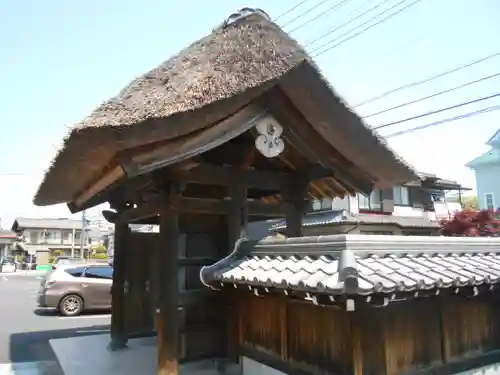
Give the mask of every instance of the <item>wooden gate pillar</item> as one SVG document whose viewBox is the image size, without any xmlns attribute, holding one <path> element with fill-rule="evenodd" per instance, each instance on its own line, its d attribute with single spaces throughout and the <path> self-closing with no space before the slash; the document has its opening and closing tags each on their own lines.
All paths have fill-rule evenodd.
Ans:
<svg viewBox="0 0 500 375">
<path fill-rule="evenodd" d="M 113 269 L 113 281 L 111 290 L 112 296 L 111 336 L 111 341 L 108 348 L 111 350 L 118 350 L 126 347 L 127 339 L 125 317 L 125 288 L 127 253 L 128 239 L 130 232 L 128 224 L 123 222 L 118 222 L 115 224 L 114 241 Z"/>
<path fill-rule="evenodd" d="M 282 191 L 282 198 L 285 204 L 286 226 L 287 226 L 285 232 L 288 237 L 300 237 L 303 235 L 302 220 L 305 209 L 305 203 L 304 198 L 308 183 L 307 179 L 305 178 L 306 174 L 300 174 L 298 173 L 293 175 L 291 179 L 285 185 Z"/>
<path fill-rule="evenodd" d="M 246 229 L 248 221 L 247 196 L 246 175 L 245 170 L 235 168 L 234 170 L 233 179 L 229 188 L 230 206 L 228 214 L 228 240 L 229 246 L 228 253 L 223 255 L 225 256 L 233 251 L 235 243 L 242 237 L 246 237 Z"/>
<path fill-rule="evenodd" d="M 158 375 L 178 375 L 179 342 L 178 283 L 178 275 L 179 239 L 180 235 L 179 226 L 179 222 L 178 201 L 180 197 L 180 190 L 177 185 L 171 184 L 166 201 L 160 212 L 160 243 L 158 247 L 157 267 L 158 287 L 158 299 L 156 311 L 156 317 L 158 353 Z"/>
</svg>

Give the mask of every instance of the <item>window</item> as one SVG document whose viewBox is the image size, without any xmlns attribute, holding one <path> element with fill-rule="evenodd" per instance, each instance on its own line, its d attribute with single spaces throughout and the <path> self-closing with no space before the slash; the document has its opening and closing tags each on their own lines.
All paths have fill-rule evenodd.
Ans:
<svg viewBox="0 0 500 375">
<path fill-rule="evenodd" d="M 495 209 L 495 204 L 494 197 L 493 193 L 489 193 L 485 194 L 485 207 L 488 209 Z"/>
<path fill-rule="evenodd" d="M 404 206 L 408 206 L 410 205 L 409 192 L 408 188 L 403 186 L 396 186 L 394 187 L 393 188 L 393 195 L 394 203 L 395 205 Z"/>
<path fill-rule="evenodd" d="M 444 203 L 445 201 L 445 196 L 443 192 L 431 192 L 430 197 L 431 195 L 432 202 Z"/>
<path fill-rule="evenodd" d="M 104 279 L 112 279 L 112 274 L 113 272 L 111 267 L 89 267 L 85 272 L 85 277 L 91 278 Z"/>
<path fill-rule="evenodd" d="M 85 270 L 85 268 L 83 267 L 78 267 L 74 268 L 69 268 L 64 271 L 74 277 L 81 277 Z"/>
<path fill-rule="evenodd" d="M 313 203 L 313 211 L 330 210 L 332 209 L 332 199 L 329 198 L 325 198 L 320 200 L 315 200 Z"/>
<path fill-rule="evenodd" d="M 32 244 L 36 244 L 38 242 L 39 238 L 39 233 L 36 231 L 24 231 L 24 236 L 26 240 L 26 242 L 28 242 Z"/>
<path fill-rule="evenodd" d="M 72 243 L 73 239 L 73 233 L 70 231 L 67 231 L 63 232 L 63 241 L 66 243 Z"/>
<path fill-rule="evenodd" d="M 50 244 L 61 243 L 62 236 L 60 231 L 50 230 L 45 230 L 41 233 L 42 235 L 42 243 L 46 243 Z"/>
<path fill-rule="evenodd" d="M 358 198 L 359 210 L 366 211 L 381 211 L 382 206 L 381 203 L 381 192 L 379 189 L 375 189 L 370 195 L 371 196 L 367 196 L 360 194 L 358 194 Z"/>
</svg>

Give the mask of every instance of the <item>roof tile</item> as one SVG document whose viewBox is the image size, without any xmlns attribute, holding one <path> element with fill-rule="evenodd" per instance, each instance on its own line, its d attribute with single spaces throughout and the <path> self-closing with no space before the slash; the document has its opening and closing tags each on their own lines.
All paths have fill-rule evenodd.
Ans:
<svg viewBox="0 0 500 375">
<path fill-rule="evenodd" d="M 387 293 L 395 291 L 414 291 L 438 288 L 446 288 L 498 283 L 500 279 L 500 239 L 487 239 L 467 240 L 427 237 L 417 237 L 412 244 L 407 237 L 401 240 L 402 251 L 393 250 L 370 252 L 366 244 L 373 240 L 380 245 L 380 236 L 355 236 L 362 250 L 347 250 L 347 244 L 356 249 L 356 241 L 349 241 L 349 235 L 334 236 L 307 237 L 299 239 L 282 240 L 282 253 L 274 240 L 271 246 L 266 247 L 266 241 L 255 243 L 246 242 L 246 255 L 242 256 L 237 248 L 232 255 L 213 266 L 204 267 L 201 276 L 204 283 L 209 285 L 211 279 L 222 282 L 247 284 L 255 286 L 272 287 L 313 292 L 323 292 L 337 294 L 346 294 L 343 277 L 346 253 L 354 253 L 355 268 L 358 294 Z M 340 250 L 338 244 L 332 242 L 331 248 L 336 250 L 321 250 L 320 243 L 329 244 L 329 238 L 345 239 L 345 248 Z M 450 251 L 455 243 L 460 244 L 462 250 L 465 242 L 470 245 L 470 251 Z M 425 247 L 425 241 L 436 244 L 434 251 Z M 422 242 L 422 251 L 415 252 L 417 241 Z M 388 242 L 399 236 L 386 236 Z M 294 247 L 286 247 L 287 243 L 293 243 Z"/>
</svg>

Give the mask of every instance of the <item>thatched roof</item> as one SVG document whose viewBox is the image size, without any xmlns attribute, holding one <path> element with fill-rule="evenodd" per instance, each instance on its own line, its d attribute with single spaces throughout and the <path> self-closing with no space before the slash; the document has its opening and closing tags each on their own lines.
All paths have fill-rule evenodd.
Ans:
<svg viewBox="0 0 500 375">
<path fill-rule="evenodd" d="M 175 138 L 209 126 L 236 112 L 274 86 L 280 85 L 297 107 L 311 123 L 322 127 L 335 125 L 344 134 L 338 133 L 341 139 L 358 139 L 359 147 L 352 147 L 344 142 L 339 151 L 349 158 L 354 151 L 360 154 L 360 148 L 367 146 L 371 153 L 364 153 L 363 160 L 354 161 L 372 174 L 377 177 L 376 165 L 383 165 L 388 184 L 393 184 L 416 178 L 414 171 L 385 146 L 385 142 L 373 134 L 362 122 L 359 117 L 350 111 L 328 85 L 304 50 L 278 26 L 260 14 L 254 14 L 227 25 L 217 28 L 209 35 L 194 43 L 156 68 L 130 83 L 115 97 L 102 104 L 89 116 L 73 128 L 46 174 L 34 199 L 34 204 L 40 206 L 69 202 L 107 167 L 117 152 L 157 141 Z M 313 92 L 321 95 L 322 101 L 303 99 Z M 299 90 L 289 90 L 292 81 Z"/>
</svg>

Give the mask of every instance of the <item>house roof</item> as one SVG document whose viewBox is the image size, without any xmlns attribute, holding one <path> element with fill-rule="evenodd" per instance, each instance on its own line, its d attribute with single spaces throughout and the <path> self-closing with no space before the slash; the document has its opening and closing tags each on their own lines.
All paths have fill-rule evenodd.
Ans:
<svg viewBox="0 0 500 375">
<path fill-rule="evenodd" d="M 203 268 L 200 275 L 204 284 L 213 287 L 220 283 L 243 284 L 257 287 L 274 288 L 328 294 L 354 294 L 367 295 L 375 293 L 386 293 L 493 284 L 499 282 L 500 274 L 500 238 L 415 237 L 409 236 L 357 235 L 335 235 L 331 236 L 305 237 L 255 242 L 242 240 L 238 244 L 232 254 L 211 266 Z"/>
<path fill-rule="evenodd" d="M 445 190 L 473 190 L 470 188 L 464 187 L 456 181 L 441 178 L 434 174 L 419 172 L 418 175 L 419 179 L 415 181 L 410 181 L 402 185 L 413 187 L 418 187 L 424 185 L 428 188 L 433 188 Z"/>
<path fill-rule="evenodd" d="M 482 166 L 490 165 L 495 164 L 500 165 L 500 148 L 496 147 L 492 147 L 490 150 L 483 154 L 477 157 L 465 165 L 471 169 L 475 169 Z"/>
<path fill-rule="evenodd" d="M 354 215 L 349 213 L 344 210 L 330 210 L 326 211 L 312 212 L 304 215 L 302 223 L 304 227 L 338 224 L 363 224 L 384 225 L 391 224 L 406 228 L 434 228 L 438 227 L 438 223 L 430 220 L 424 216 L 416 217 L 408 217 L 393 215 L 388 215 L 366 214 L 362 213 Z M 281 220 L 272 226 L 271 230 L 281 230 L 286 228 L 286 220 Z"/>
<path fill-rule="evenodd" d="M 392 185 L 415 179 L 416 172 L 387 146 L 386 142 L 364 124 L 359 116 L 350 110 L 324 79 L 317 67 L 300 45 L 259 11 L 245 17 L 231 17 L 231 22 L 215 29 L 211 34 L 197 41 L 156 68 L 133 81 L 115 97 L 105 102 L 72 129 L 44 177 L 34 199 L 34 204 L 40 206 L 70 202 L 94 180 L 99 178 L 110 165 L 117 163 L 118 153 L 157 142 L 179 140 L 217 126 L 223 120 L 238 112 L 273 88 L 283 92 L 305 120 L 340 154 L 359 168 L 365 178 L 374 180 L 375 185 Z M 236 135 L 238 129 L 230 129 Z M 242 128 L 245 124 L 234 125 Z"/>
<path fill-rule="evenodd" d="M 66 218 L 27 218 L 19 217 L 14 220 L 12 228 L 13 231 L 18 231 L 24 229 L 30 228 L 45 229 L 71 229 L 80 230 L 82 227 L 82 222 L 79 220 L 74 220 Z"/>
<path fill-rule="evenodd" d="M 494 133 L 494 135 L 485 143 L 488 145 L 492 147 L 500 147 L 500 129 Z"/>
</svg>

